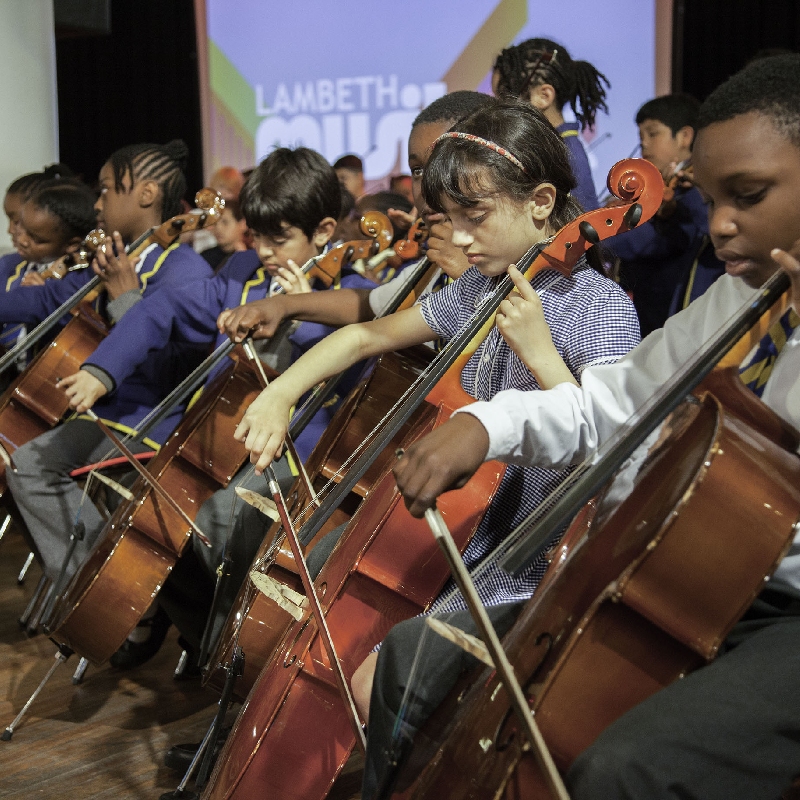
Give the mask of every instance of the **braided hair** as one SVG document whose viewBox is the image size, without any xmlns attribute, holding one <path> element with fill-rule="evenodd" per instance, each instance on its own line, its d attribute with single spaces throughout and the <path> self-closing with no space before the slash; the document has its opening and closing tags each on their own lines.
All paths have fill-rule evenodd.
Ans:
<svg viewBox="0 0 800 800">
<path fill-rule="evenodd" d="M 504 49 L 497 58 L 494 67 L 498 78 L 497 93 L 508 95 L 527 101 L 531 89 L 544 84 L 552 85 L 555 92 L 555 101 L 559 111 L 569 103 L 581 127 L 593 127 L 598 110 L 608 111 L 606 103 L 606 88 L 611 87 L 608 79 L 587 61 L 574 61 L 562 45 L 546 38 L 535 38 Z"/>
<path fill-rule="evenodd" d="M 28 173 L 18 177 L 7 187 L 6 194 L 19 195 L 23 201 L 40 185 L 45 182 L 54 179 L 59 179 L 74 178 L 74 173 L 67 165 L 59 163 L 54 163 L 37 172 Z"/>
<path fill-rule="evenodd" d="M 56 217 L 65 240 L 68 241 L 76 237 L 82 239 L 94 228 L 96 216 L 94 206 L 96 198 L 94 192 L 86 185 L 76 179 L 52 179 L 40 183 L 28 197 L 26 201 Z"/>
<path fill-rule="evenodd" d="M 161 191 L 161 218 L 162 222 L 181 213 L 181 202 L 187 186 L 184 171 L 188 161 L 188 148 L 182 140 L 175 139 L 164 145 L 146 143 L 126 146 L 114 152 L 108 160 L 114 173 L 115 187 L 118 192 L 124 191 L 123 181 L 126 175 L 130 176 L 132 184 L 142 180 L 155 180 Z"/>
</svg>

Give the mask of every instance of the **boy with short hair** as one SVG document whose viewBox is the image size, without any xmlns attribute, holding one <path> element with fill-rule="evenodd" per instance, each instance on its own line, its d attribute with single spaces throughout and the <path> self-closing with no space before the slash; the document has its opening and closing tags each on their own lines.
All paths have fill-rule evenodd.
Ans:
<svg viewBox="0 0 800 800">
<path fill-rule="evenodd" d="M 606 441 L 715 334 L 721 324 L 753 299 L 754 291 L 781 267 L 790 275 L 793 308 L 800 307 L 800 135 L 800 54 L 756 61 L 714 91 L 701 108 L 694 151 L 695 181 L 709 208 L 709 234 L 727 272 L 705 294 L 617 363 L 585 370 L 580 388 L 566 383 L 544 392 L 508 391 L 468 407 L 409 450 L 395 471 L 411 513 L 420 516 L 440 493 L 467 480 L 482 461 L 491 458 L 527 464 L 559 466 L 582 461 Z M 779 797 L 797 774 L 800 763 L 800 685 L 792 677 L 800 667 L 800 533 L 763 591 L 731 634 L 719 658 L 645 700 L 610 726 L 575 762 L 566 778 L 573 800 L 696 797 L 712 800 L 741 796 L 753 800 Z M 777 357 L 762 396 L 766 405 L 796 427 L 800 427 L 800 330 L 792 331 Z M 368 759 L 382 772 L 381 759 L 390 737 L 391 706 L 403 679 L 390 661 L 392 632 L 382 650 L 371 702 L 384 713 L 370 715 Z M 446 643 L 439 662 L 461 658 L 461 652 Z"/>
<path fill-rule="evenodd" d="M 685 93 L 658 97 L 645 103 L 638 111 L 635 120 L 638 127 L 643 157 L 658 167 L 670 188 L 658 213 L 643 225 L 614 239 L 608 246 L 621 260 L 620 275 L 622 284 L 632 292 L 643 336 L 662 326 L 667 317 L 703 293 L 725 270 L 709 245 L 706 210 L 699 192 L 687 181 L 681 180 L 690 163 L 699 102 Z"/>
</svg>

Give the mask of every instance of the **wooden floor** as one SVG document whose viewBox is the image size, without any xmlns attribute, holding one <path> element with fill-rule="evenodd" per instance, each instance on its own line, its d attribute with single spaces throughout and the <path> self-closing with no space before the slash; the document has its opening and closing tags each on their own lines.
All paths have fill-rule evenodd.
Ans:
<svg viewBox="0 0 800 800">
<path fill-rule="evenodd" d="M 180 654 L 174 629 L 155 659 L 129 674 L 89 667 L 82 685 L 72 686 L 71 678 L 78 661 L 75 655 L 58 669 L 8 743 L 0 741 L 0 798 L 56 800 L 60 798 L 154 800 L 176 787 L 181 776 L 163 767 L 163 754 L 174 743 L 199 741 L 215 713 L 217 696 L 201 688 L 199 681 L 175 682 L 171 675 Z M 55 647 L 43 634 L 30 638 L 20 628 L 17 621 L 34 589 L 40 574 L 37 566 L 32 567 L 24 585 L 18 586 L 15 578 L 28 553 L 20 536 L 11 530 L 0 543 L 0 731 L 9 724 L 54 661 Z"/>
</svg>

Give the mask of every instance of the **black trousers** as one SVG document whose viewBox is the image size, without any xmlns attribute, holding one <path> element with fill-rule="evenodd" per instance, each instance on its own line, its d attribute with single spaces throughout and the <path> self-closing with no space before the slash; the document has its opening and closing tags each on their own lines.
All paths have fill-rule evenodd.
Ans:
<svg viewBox="0 0 800 800">
<path fill-rule="evenodd" d="M 615 722 L 576 760 L 566 779 L 572 800 L 630 800 L 671 798 L 677 800 L 776 800 L 800 772 L 800 603 L 772 590 L 765 590 L 728 637 L 725 653 L 709 664 L 647 699 Z"/>
</svg>

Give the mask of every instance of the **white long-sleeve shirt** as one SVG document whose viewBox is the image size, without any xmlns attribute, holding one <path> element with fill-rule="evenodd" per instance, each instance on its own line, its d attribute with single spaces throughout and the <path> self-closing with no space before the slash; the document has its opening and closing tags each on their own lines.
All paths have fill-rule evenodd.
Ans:
<svg viewBox="0 0 800 800">
<path fill-rule="evenodd" d="M 488 431 L 490 444 L 487 458 L 516 464 L 561 468 L 584 461 L 620 427 L 687 362 L 717 330 L 755 296 L 756 292 L 739 279 L 724 275 L 701 297 L 680 313 L 668 319 L 663 329 L 656 330 L 617 363 L 587 368 L 583 373 L 580 387 L 565 383 L 547 391 L 529 392 L 512 389 L 499 393 L 489 401 L 474 403 L 461 410 L 477 417 Z M 800 331 L 798 327 L 780 352 L 761 399 L 779 415 L 800 429 Z M 799 535 L 771 580 L 800 595 L 800 539 Z"/>
</svg>

